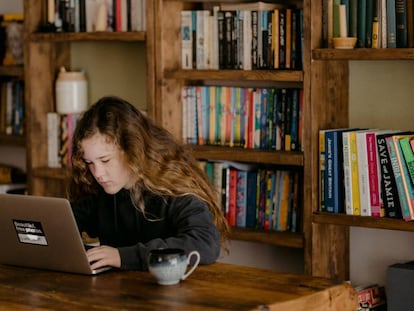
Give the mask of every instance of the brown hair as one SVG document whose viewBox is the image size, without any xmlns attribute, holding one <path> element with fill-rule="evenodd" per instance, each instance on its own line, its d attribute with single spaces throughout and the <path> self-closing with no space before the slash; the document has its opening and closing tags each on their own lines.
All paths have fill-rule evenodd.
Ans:
<svg viewBox="0 0 414 311">
<path fill-rule="evenodd" d="M 75 200 L 84 195 L 94 193 L 98 190 L 99 186 L 92 175 L 83 159 L 83 151 L 81 147 L 82 140 L 90 137 L 97 133 L 105 135 L 108 140 L 118 146 L 125 154 L 129 166 L 135 179 L 134 186 L 130 189 L 132 201 L 145 214 L 144 201 L 142 195 L 144 189 L 161 196 L 176 196 L 193 195 L 206 202 L 213 216 L 214 222 L 221 234 L 222 242 L 227 241 L 229 229 L 211 183 L 197 161 L 188 150 L 185 145 L 181 144 L 165 129 L 158 126 L 132 105 L 128 102 L 120 98 L 111 96 L 102 98 L 87 110 L 79 120 L 73 137 L 72 176 L 70 187 L 70 198 Z"/>
</svg>

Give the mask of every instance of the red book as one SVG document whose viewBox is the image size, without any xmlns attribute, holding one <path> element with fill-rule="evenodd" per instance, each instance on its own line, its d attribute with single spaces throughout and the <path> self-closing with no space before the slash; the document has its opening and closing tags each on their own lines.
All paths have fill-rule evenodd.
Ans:
<svg viewBox="0 0 414 311">
<path fill-rule="evenodd" d="M 237 170 L 232 168 L 230 168 L 229 177 L 229 194 L 228 192 L 229 197 L 228 212 L 226 216 L 228 221 L 229 225 L 234 226 L 236 226 L 237 204 Z"/>
</svg>

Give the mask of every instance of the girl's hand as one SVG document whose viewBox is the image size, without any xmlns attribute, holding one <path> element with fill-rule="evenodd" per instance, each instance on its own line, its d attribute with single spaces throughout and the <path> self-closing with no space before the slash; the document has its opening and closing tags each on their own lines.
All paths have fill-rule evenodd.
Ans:
<svg viewBox="0 0 414 311">
<path fill-rule="evenodd" d="M 100 246 L 92 248 L 87 251 L 87 257 L 92 269 L 96 269 L 109 266 L 111 267 L 120 268 L 121 264 L 121 260 L 119 252 L 117 248 L 112 247 L 103 245 L 104 246 Z"/>
</svg>

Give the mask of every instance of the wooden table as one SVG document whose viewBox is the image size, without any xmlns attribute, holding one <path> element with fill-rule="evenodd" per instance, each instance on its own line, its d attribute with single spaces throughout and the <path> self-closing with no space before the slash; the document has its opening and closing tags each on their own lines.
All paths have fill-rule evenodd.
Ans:
<svg viewBox="0 0 414 311">
<path fill-rule="evenodd" d="M 0 265 L 0 310 L 192 310 L 251 310 L 316 311 L 336 310 L 340 311 L 357 310 L 357 297 L 352 287 L 347 284 L 302 275 L 277 273 L 271 271 L 220 263 L 207 266 L 200 266 L 189 278 L 177 285 L 167 286 L 158 285 L 148 272 L 126 271 L 113 270 L 96 276 L 88 276 L 7 266 Z"/>
</svg>

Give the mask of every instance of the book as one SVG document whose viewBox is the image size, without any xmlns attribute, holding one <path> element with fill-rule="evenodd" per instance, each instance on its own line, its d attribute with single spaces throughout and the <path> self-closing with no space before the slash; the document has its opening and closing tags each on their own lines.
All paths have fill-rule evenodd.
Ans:
<svg viewBox="0 0 414 311">
<path fill-rule="evenodd" d="M 257 192 L 258 176 L 257 171 L 247 171 L 247 181 L 246 204 L 246 227 L 249 228 L 255 228 L 256 226 L 256 215 L 257 203 L 256 205 L 257 199 Z"/>
<path fill-rule="evenodd" d="M 319 133 L 319 211 L 323 211 L 322 212 L 326 211 L 325 200 L 325 174 L 326 170 L 325 155 L 325 131 L 327 130 L 320 130 Z"/>
<path fill-rule="evenodd" d="M 366 9 L 365 24 L 366 22 L 365 29 L 366 32 L 365 37 L 365 47 L 367 48 L 371 48 L 372 46 L 372 38 L 373 24 L 374 4 L 375 0 L 365 0 L 366 2 Z"/>
<path fill-rule="evenodd" d="M 366 43 L 366 12 L 367 8 L 366 3 L 367 0 L 360 0 L 356 2 L 358 3 L 357 13 L 357 45 L 355 45 L 359 48 L 364 48 Z"/>
<path fill-rule="evenodd" d="M 379 165 L 379 160 L 377 144 L 377 135 L 388 131 L 386 130 L 375 130 L 373 131 L 369 131 L 365 134 L 366 136 L 367 153 L 368 169 L 368 177 L 370 188 L 370 198 L 371 216 L 376 217 L 384 217 L 383 205 L 381 197 L 381 186 L 380 188 L 381 179 Z"/>
<path fill-rule="evenodd" d="M 405 163 L 409 174 L 411 184 L 414 185 L 414 151 L 413 153 L 414 138 L 412 137 L 404 137 L 399 140 L 400 147 L 401 147 L 404 158 Z"/>
<path fill-rule="evenodd" d="M 396 29 L 396 10 L 395 6 L 396 4 L 395 0 L 387 0 L 386 4 L 387 20 L 387 48 L 395 48 L 397 47 L 396 34 L 397 30 Z"/>
<path fill-rule="evenodd" d="M 361 216 L 371 216 L 370 191 L 369 177 L 368 166 L 368 156 L 366 140 L 366 130 L 357 131 L 356 135 L 357 151 L 358 156 L 359 188 L 360 200 Z"/>
<path fill-rule="evenodd" d="M 408 16 L 407 7 L 407 0 L 395 0 L 395 11 L 396 33 L 396 47 L 399 48 L 407 48 L 408 46 L 408 35 L 407 14 Z"/>
<path fill-rule="evenodd" d="M 348 32 L 348 36 L 351 37 L 357 37 L 357 9 L 358 5 L 357 4 L 358 0 L 350 0 L 349 3 L 349 17 Z"/>
<path fill-rule="evenodd" d="M 244 228 L 246 226 L 247 198 L 248 190 L 247 183 L 247 179 L 248 171 L 243 170 L 239 170 L 238 172 L 237 170 L 237 185 L 236 208 L 236 226 Z"/>
<path fill-rule="evenodd" d="M 409 184 L 405 183 L 404 166 L 402 166 L 400 148 L 399 149 L 398 139 L 402 138 L 401 135 L 394 135 L 386 138 L 386 141 L 392 167 L 396 182 L 400 203 L 402 216 L 405 221 L 410 221 L 414 219 L 414 215 L 412 212 L 412 208 L 413 202 L 408 188 Z"/>
<path fill-rule="evenodd" d="M 358 175 L 359 177 L 358 166 L 358 158 L 356 142 L 356 131 L 350 131 L 342 133 L 343 139 L 343 149 L 344 171 L 345 204 L 345 213 L 348 215 L 361 215 L 360 203 L 359 186 L 359 182 Z"/>
<path fill-rule="evenodd" d="M 349 128 L 344 128 L 342 129 L 334 129 L 325 131 L 325 154 L 324 195 L 324 203 L 326 207 L 326 211 L 332 213 L 344 213 L 344 193 L 345 191 L 343 181 L 343 162 L 342 139 L 342 133 L 345 131 L 356 130 Z"/>
<path fill-rule="evenodd" d="M 377 147 L 378 151 L 380 172 L 381 180 L 380 184 L 381 190 L 381 199 L 383 206 L 384 211 L 386 216 L 392 218 L 401 218 L 401 212 L 400 203 L 395 177 L 393 170 L 391 160 L 390 158 L 386 141 L 386 138 L 395 134 L 396 130 L 391 132 L 377 135 Z"/>
<path fill-rule="evenodd" d="M 279 189 L 279 198 L 276 221 L 276 231 L 288 231 L 288 222 L 289 212 L 290 200 L 289 202 L 291 191 L 291 175 L 290 171 L 282 170 L 280 174 Z"/>
<path fill-rule="evenodd" d="M 208 18 L 210 14 L 210 10 L 197 10 L 196 13 L 196 35 L 195 39 L 196 45 L 196 69 L 209 69 L 209 56 L 208 49 L 209 47 L 207 39 L 209 35 L 208 33 L 210 30 L 208 26 Z"/>
<path fill-rule="evenodd" d="M 59 134 L 59 130 L 60 118 L 58 114 L 54 112 L 47 112 L 47 129 L 48 163 L 48 167 L 57 167 L 55 168 L 61 167 L 61 164 L 59 156 L 59 144 L 60 146 L 59 139 L 60 141 Z"/>
<path fill-rule="evenodd" d="M 237 210 L 237 170 L 233 168 L 229 167 L 227 170 L 228 178 L 229 178 L 228 183 L 228 189 L 227 187 L 228 193 L 226 194 L 228 197 L 228 203 L 226 218 L 230 226 L 236 226 Z"/>
<path fill-rule="evenodd" d="M 181 13 L 181 55 L 182 53 L 181 65 L 182 69 L 192 69 L 193 62 L 192 57 L 192 46 L 193 42 L 192 33 L 192 12 L 189 10 L 182 10 Z"/>
</svg>

